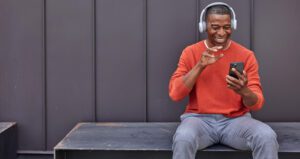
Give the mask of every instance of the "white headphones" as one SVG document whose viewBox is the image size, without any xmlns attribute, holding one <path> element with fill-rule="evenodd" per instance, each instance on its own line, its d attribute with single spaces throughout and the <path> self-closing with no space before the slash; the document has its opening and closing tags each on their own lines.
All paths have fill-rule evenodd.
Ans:
<svg viewBox="0 0 300 159">
<path fill-rule="evenodd" d="M 215 2 L 213 3 L 212 3 L 206 6 L 202 11 L 200 16 L 199 29 L 200 33 L 204 32 L 205 30 L 206 32 L 206 23 L 204 19 L 203 21 L 203 16 L 204 16 L 207 10 L 207 8 L 212 7 L 210 6 L 222 5 L 226 6 L 230 9 L 232 17 L 231 20 L 231 28 L 235 30 L 236 30 L 237 26 L 237 22 L 235 13 L 232 7 L 225 3 L 221 2 Z"/>
</svg>

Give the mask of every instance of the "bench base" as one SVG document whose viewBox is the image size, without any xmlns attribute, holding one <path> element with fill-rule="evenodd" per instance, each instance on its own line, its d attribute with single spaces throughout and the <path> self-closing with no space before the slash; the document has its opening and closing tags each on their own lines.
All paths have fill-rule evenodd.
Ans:
<svg viewBox="0 0 300 159">
<path fill-rule="evenodd" d="M 55 158 L 58 159 L 97 159 L 101 158 L 106 159 L 171 159 L 172 157 L 172 152 L 168 151 L 77 151 L 70 150 L 66 151 L 62 151 L 56 152 L 60 155 Z M 197 159 L 252 159 L 252 157 L 251 152 L 212 152 L 198 151 L 196 158 Z M 279 153 L 279 158 L 282 159 L 296 159 L 300 158 L 300 153 Z"/>
</svg>

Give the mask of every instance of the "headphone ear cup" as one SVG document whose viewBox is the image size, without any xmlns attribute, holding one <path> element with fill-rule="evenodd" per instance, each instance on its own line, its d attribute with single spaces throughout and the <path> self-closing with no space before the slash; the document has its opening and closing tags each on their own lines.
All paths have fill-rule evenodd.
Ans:
<svg viewBox="0 0 300 159">
<path fill-rule="evenodd" d="M 200 33 L 203 33 L 206 29 L 206 23 L 204 22 L 199 22 L 199 29 Z"/>
<path fill-rule="evenodd" d="M 237 23 L 236 19 L 232 19 L 231 24 L 232 22 L 232 29 L 236 30 L 237 28 Z"/>
<path fill-rule="evenodd" d="M 200 22 L 198 23 L 199 27 L 199 32 L 202 33 L 203 31 L 202 23 Z"/>
<path fill-rule="evenodd" d="M 206 22 L 204 21 L 202 22 L 203 28 L 203 32 L 207 31 L 206 30 Z"/>
</svg>

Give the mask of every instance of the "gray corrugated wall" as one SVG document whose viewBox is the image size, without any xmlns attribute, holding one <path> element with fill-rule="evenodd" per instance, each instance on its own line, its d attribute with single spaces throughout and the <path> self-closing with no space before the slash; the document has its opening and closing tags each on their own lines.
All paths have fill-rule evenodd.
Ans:
<svg viewBox="0 0 300 159">
<path fill-rule="evenodd" d="M 178 117 L 183 111 L 187 100 L 177 103 L 172 102 L 168 96 L 168 84 L 169 78 L 175 68 L 182 50 L 186 46 L 204 38 L 206 35 L 198 35 L 197 25 L 201 9 L 212 1 L 208 0 L 70 0 L 0 0 L 0 121 L 18 121 L 19 135 L 19 150 L 50 150 L 78 121 L 178 121 Z M 265 107 L 259 112 L 254 113 L 255 117 L 264 121 L 300 121 L 298 113 L 298 97 L 300 93 L 299 77 L 300 59 L 298 39 L 300 35 L 298 18 L 300 14 L 297 10 L 300 5 L 300 1 L 294 0 L 287 2 L 283 0 L 244 0 L 240 1 L 226 0 L 236 10 L 238 22 L 238 30 L 234 32 L 233 39 L 254 50 L 260 64 L 262 82 L 266 99 Z"/>
</svg>

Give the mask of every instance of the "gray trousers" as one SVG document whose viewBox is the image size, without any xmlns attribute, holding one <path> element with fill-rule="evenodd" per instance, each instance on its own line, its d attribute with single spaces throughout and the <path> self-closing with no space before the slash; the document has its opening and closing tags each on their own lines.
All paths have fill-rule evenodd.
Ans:
<svg viewBox="0 0 300 159">
<path fill-rule="evenodd" d="M 173 159 L 195 159 L 196 152 L 207 147 L 217 143 L 221 143 L 227 145 L 236 149 L 245 150 L 251 150 L 254 159 L 278 159 L 278 150 L 279 146 L 277 140 L 277 136 L 275 132 L 266 124 L 252 118 L 250 113 L 246 113 L 245 115 L 239 117 L 233 118 L 228 118 L 222 115 L 218 114 L 200 114 L 189 113 L 181 115 L 181 123 L 178 127 L 174 135 L 172 148 L 173 152 Z"/>
</svg>

